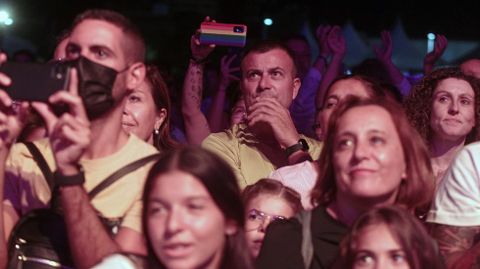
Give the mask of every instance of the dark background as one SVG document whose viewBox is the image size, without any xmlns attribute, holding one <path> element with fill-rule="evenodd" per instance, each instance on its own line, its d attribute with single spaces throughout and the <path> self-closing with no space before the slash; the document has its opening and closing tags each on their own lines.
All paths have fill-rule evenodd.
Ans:
<svg viewBox="0 0 480 269">
<path fill-rule="evenodd" d="M 378 37 L 381 30 L 391 28 L 397 19 L 401 19 L 408 36 L 413 39 L 425 38 L 427 32 L 443 33 L 451 40 L 479 40 L 480 30 L 480 12 L 477 6 L 452 2 L 431 4 L 414 1 L 391 2 L 387 1 L 358 1 L 353 3 L 336 1 L 319 1 L 261 0 L 230 1 L 212 0 L 94 0 L 74 1 L 52 0 L 16 0 L 0 1 L 0 8 L 7 8 L 14 20 L 14 25 L 0 27 L 0 35 L 13 35 L 28 40 L 36 46 L 39 59 L 48 59 L 54 49 L 56 36 L 69 26 L 75 15 L 88 8 L 108 8 L 116 10 L 128 16 L 141 28 L 148 44 L 148 60 L 159 63 L 167 68 L 174 68 L 185 64 L 189 51 L 188 47 L 189 37 L 206 15 L 210 15 L 220 22 L 243 23 L 248 25 L 248 43 L 266 36 L 270 38 L 283 36 L 298 31 L 306 21 L 313 30 L 321 23 L 336 24 L 342 25 L 348 21 L 352 22 L 355 28 L 366 37 Z M 266 30 L 262 20 L 266 15 L 274 19 L 274 24 Z"/>
</svg>

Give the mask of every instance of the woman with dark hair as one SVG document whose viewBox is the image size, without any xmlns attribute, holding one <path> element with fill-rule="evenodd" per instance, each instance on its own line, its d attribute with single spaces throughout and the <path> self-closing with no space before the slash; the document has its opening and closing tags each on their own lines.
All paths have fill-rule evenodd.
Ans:
<svg viewBox="0 0 480 269">
<path fill-rule="evenodd" d="M 349 234 L 343 241 L 340 248 L 340 255 L 341 257 L 339 266 L 334 268 L 350 269 L 365 268 L 391 268 L 420 269 L 431 268 L 440 269 L 445 268 L 445 266 L 435 241 L 430 237 L 423 225 L 408 212 L 400 208 L 393 206 L 386 206 L 373 209 L 360 216 L 353 226 Z"/>
<path fill-rule="evenodd" d="M 174 269 L 180 268 L 215 269 L 225 268 L 234 269 L 253 269 L 250 253 L 246 243 L 244 230 L 245 216 L 239 187 L 231 168 L 222 160 L 212 153 L 200 148 L 187 147 L 174 151 L 169 151 L 162 155 L 151 169 L 147 178 L 143 195 L 143 226 L 147 242 L 148 254 L 148 268 L 155 268 Z M 132 266 L 119 267 L 125 264 L 126 256 L 117 254 L 104 261 L 103 265 L 95 268 L 136 268 Z"/>
<path fill-rule="evenodd" d="M 349 228 L 361 214 L 373 208 L 383 205 L 401 205 L 411 212 L 428 207 L 434 190 L 434 182 L 427 150 L 420 137 L 410 125 L 400 105 L 389 99 L 360 100 L 356 98 L 351 98 L 340 105 L 330 118 L 327 135 L 319 161 L 319 176 L 311 195 L 313 202 L 318 206 L 311 211 L 310 231 L 314 258 L 310 261 L 302 258 L 302 225 L 295 219 L 275 222 L 269 226 L 257 263 L 259 269 L 276 268 L 300 268 L 307 262 L 306 268 L 314 269 L 321 268 L 330 268 L 337 257 L 339 244 L 346 234 Z"/>
<path fill-rule="evenodd" d="M 122 125 L 125 130 L 152 144 L 159 150 L 167 150 L 175 148 L 176 144 L 172 139 L 170 135 L 170 121 L 171 105 L 167 87 L 157 67 L 153 65 L 148 65 L 145 80 L 139 88 L 134 90 L 127 96 L 122 121 Z"/>
<path fill-rule="evenodd" d="M 476 141 L 480 138 L 480 85 L 477 79 L 471 76 L 464 74 L 458 67 L 450 67 L 438 69 L 427 75 L 415 86 L 408 97 L 405 101 L 405 107 L 407 115 L 411 123 L 421 135 L 428 146 L 430 150 L 432 167 L 437 181 L 441 180 L 441 178 L 453 159 L 464 145 Z"/>
<path fill-rule="evenodd" d="M 162 264 L 164 268 L 170 269 L 177 268 L 231 268 L 246 269 L 251 268 L 250 256 L 246 244 L 244 232 L 244 210 L 240 195 L 240 190 L 234 175 L 230 168 L 225 162 L 206 150 L 194 148 L 186 148 L 181 150 L 167 153 L 153 166 L 148 176 L 143 197 L 144 207 L 144 230 L 148 239 L 149 253 L 155 263 Z"/>
<path fill-rule="evenodd" d="M 248 245 L 253 257 L 258 256 L 265 234 L 266 229 L 271 222 L 275 220 L 286 219 L 292 217 L 302 209 L 300 200 L 300 196 L 296 191 L 285 186 L 278 181 L 270 179 L 261 179 L 254 184 L 249 185 L 242 191 L 242 199 L 246 209 L 246 216 L 245 231 Z"/>
<path fill-rule="evenodd" d="M 318 111 L 314 127 L 317 139 L 322 140 L 325 138 L 327 132 L 328 122 L 330 117 L 340 103 L 345 100 L 349 96 L 353 96 L 364 99 L 378 97 L 385 97 L 385 89 L 376 81 L 368 77 L 360 75 L 347 75 L 339 78 L 332 82 L 332 83 L 327 90 L 323 103 Z"/>
</svg>

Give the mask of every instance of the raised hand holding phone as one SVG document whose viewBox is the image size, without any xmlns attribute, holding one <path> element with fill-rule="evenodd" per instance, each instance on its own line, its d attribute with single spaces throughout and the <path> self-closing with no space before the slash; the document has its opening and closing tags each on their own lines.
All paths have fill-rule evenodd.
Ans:
<svg viewBox="0 0 480 269">
<path fill-rule="evenodd" d="M 190 44 L 191 50 L 191 56 L 192 60 L 198 63 L 199 63 L 203 62 L 214 49 L 216 45 L 212 44 L 207 45 L 205 44 L 201 44 L 200 39 L 199 41 L 201 29 L 197 29 L 196 33 L 195 34 L 191 36 L 191 40 Z M 209 21 L 215 22 L 215 20 L 213 20 L 208 16 L 204 18 L 204 22 L 211 22 Z"/>
<path fill-rule="evenodd" d="M 33 102 L 32 105 L 39 113 L 45 121 L 48 129 L 50 141 L 54 155 L 58 168 L 63 175 L 72 175 L 78 173 L 78 162 L 86 149 L 90 143 L 91 139 L 90 123 L 88 119 L 86 111 L 81 98 L 78 94 L 78 78 L 76 69 L 70 69 L 70 79 L 68 87 L 68 91 L 61 91 L 56 93 L 49 98 L 50 104 L 65 104 L 69 107 L 69 111 L 58 117 L 53 112 L 49 106 L 44 103 Z"/>
</svg>

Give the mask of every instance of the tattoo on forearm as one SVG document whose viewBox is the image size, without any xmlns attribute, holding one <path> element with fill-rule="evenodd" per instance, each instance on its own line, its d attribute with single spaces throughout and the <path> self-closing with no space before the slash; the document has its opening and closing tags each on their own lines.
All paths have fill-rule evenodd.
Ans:
<svg viewBox="0 0 480 269">
<path fill-rule="evenodd" d="M 195 66 L 195 65 L 190 67 L 190 75 L 193 76 L 198 75 L 202 75 L 203 73 L 203 68 L 199 66 Z"/>
<path fill-rule="evenodd" d="M 198 105 L 200 101 L 199 96 L 195 94 L 190 94 L 190 97 L 196 105 Z"/>
<path fill-rule="evenodd" d="M 190 68 L 190 76 L 193 77 L 202 77 L 203 75 L 203 69 L 197 66 L 195 66 Z"/>
<path fill-rule="evenodd" d="M 190 97 L 194 102 L 196 105 L 200 105 L 200 102 L 202 93 L 203 75 L 203 69 L 197 66 L 194 66 L 190 68 L 189 77 L 190 75 L 189 83 L 191 84 L 190 91 Z"/>
<path fill-rule="evenodd" d="M 437 224 L 433 224 L 431 228 L 431 233 L 432 237 L 436 239 L 438 243 L 440 251 L 444 255 L 448 255 L 452 253 L 465 251 L 473 247 L 477 243 L 479 242 L 480 236 L 480 226 L 461 227 L 457 226 L 453 226 Z"/>
</svg>

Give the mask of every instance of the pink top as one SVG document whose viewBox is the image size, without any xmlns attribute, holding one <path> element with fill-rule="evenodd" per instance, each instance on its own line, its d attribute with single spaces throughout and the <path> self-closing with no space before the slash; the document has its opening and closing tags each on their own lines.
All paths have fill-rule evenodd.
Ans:
<svg viewBox="0 0 480 269">
<path fill-rule="evenodd" d="M 318 173 L 315 167 L 316 163 L 309 161 L 304 161 L 304 162 L 289 166 L 285 166 L 273 171 L 268 177 L 279 181 L 284 185 L 293 189 L 298 192 L 301 196 L 301 202 L 305 210 L 313 209 L 314 205 L 310 201 L 310 193 L 314 186 L 318 177 Z"/>
</svg>

